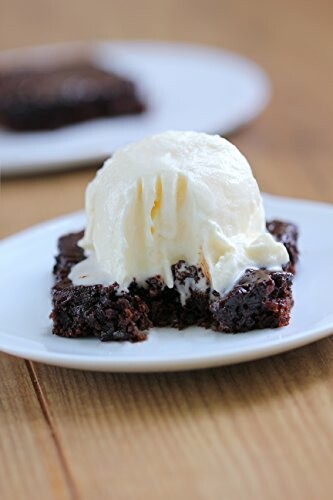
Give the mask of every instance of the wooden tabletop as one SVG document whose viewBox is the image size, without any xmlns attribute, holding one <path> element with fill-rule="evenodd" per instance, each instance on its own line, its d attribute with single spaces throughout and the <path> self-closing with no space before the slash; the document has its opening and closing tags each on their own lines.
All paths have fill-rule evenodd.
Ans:
<svg viewBox="0 0 333 500">
<path fill-rule="evenodd" d="M 100 374 L 55 368 L 0 354 L 0 499 L 145 499 L 330 499 L 333 495 L 333 338 L 327 339 L 283 355 L 231 367 L 183 373 L 139 375 Z M 332 33 L 333 3 L 327 0 L 234 1 L 220 0 L 193 1 L 161 0 L 108 2 L 51 0 L 3 0 L 0 14 L 0 48 L 75 39 L 146 38 L 201 42 L 231 49 L 253 58 L 267 70 L 273 82 L 274 92 L 271 104 L 257 121 L 230 138 L 249 158 L 262 190 L 283 195 L 333 202 L 333 107 L 332 88 L 333 66 L 333 40 Z M 3 180 L 1 236 L 8 235 L 35 223 L 82 207 L 85 185 L 93 177 L 97 164 L 84 170 Z"/>
</svg>

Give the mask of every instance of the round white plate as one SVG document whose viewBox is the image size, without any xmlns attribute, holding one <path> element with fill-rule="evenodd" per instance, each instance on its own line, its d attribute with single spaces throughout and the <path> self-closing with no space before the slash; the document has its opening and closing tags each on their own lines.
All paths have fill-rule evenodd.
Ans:
<svg viewBox="0 0 333 500">
<path fill-rule="evenodd" d="M 96 160 L 101 161 L 107 157 L 116 149 L 130 142 L 167 129 L 194 130 L 226 135 L 255 117 L 265 106 L 270 95 L 268 79 L 262 70 L 251 61 L 223 50 L 193 45 L 159 42 L 138 41 L 63 44 L 7 51 L 0 54 L 0 67 L 30 62 L 32 64 L 78 57 L 87 54 L 97 64 L 106 69 L 113 69 L 136 82 L 140 93 L 147 104 L 147 111 L 140 115 L 98 119 L 50 131 L 29 133 L 18 133 L 0 128 L 0 164 L 5 175 L 54 170 L 65 166 L 72 167 Z"/>
<path fill-rule="evenodd" d="M 66 367 L 105 371 L 156 371 L 194 369 L 241 362 L 285 351 L 311 342 L 333 333 L 333 307 L 331 285 L 333 273 L 333 232 L 333 206 L 318 203 L 273 197 L 265 195 L 267 218 L 275 217 L 294 221 L 299 225 L 301 236 L 300 242 L 301 259 L 294 285 L 295 304 L 290 325 L 281 329 L 264 330 L 234 335 L 217 333 L 197 327 L 192 327 L 180 332 L 171 328 L 155 329 L 151 330 L 147 341 L 135 344 L 110 342 L 105 344 L 94 338 L 84 339 L 69 339 L 57 337 L 51 334 L 51 321 L 47 318 L 51 310 L 50 291 L 53 282 L 51 274 L 57 238 L 66 232 L 80 230 L 84 225 L 84 214 L 76 213 L 34 227 L 3 241 L 0 246 L 0 350 L 12 354 L 37 361 Z"/>
</svg>

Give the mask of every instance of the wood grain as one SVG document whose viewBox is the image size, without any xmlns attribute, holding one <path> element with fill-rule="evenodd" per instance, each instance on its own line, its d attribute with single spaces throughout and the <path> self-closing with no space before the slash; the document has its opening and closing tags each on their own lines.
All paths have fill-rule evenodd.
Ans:
<svg viewBox="0 0 333 500">
<path fill-rule="evenodd" d="M 244 365 L 198 372 L 148 375 L 119 375 L 84 373 L 39 365 L 36 369 L 42 390 L 46 395 L 52 410 L 53 424 L 57 430 L 61 445 L 82 499 L 107 498 L 111 493 L 116 499 L 177 498 L 205 499 L 218 498 L 296 498 L 325 498 L 327 484 L 331 484 L 332 426 L 333 397 L 330 380 L 333 375 L 333 359 L 332 342 L 330 339 L 285 355 Z M 89 475 L 83 475 L 81 471 L 89 471 Z"/>
<path fill-rule="evenodd" d="M 5 355 L 0 355 L 1 386 L 0 393 L 0 499 L 21 499 L 25 498 L 46 499 L 62 499 L 66 500 L 71 498 L 71 483 L 68 473 L 65 468 L 62 454 L 45 414 L 45 409 L 41 405 L 35 391 L 34 386 L 27 367 L 30 363 Z"/>
<path fill-rule="evenodd" d="M 66 498 L 99 499 L 253 499 L 328 499 L 332 498 L 333 478 L 331 473 L 333 432 L 333 352 L 332 337 L 299 350 L 264 360 L 227 368 L 185 373 L 146 375 L 119 375 L 86 373 L 33 364 L 0 355 L 2 382 L 0 406 L 0 499 Z M 333 202 L 333 143 L 332 139 L 333 101 L 331 87 L 333 71 L 332 2 L 325 0 L 235 1 L 217 0 L 188 0 L 102 1 L 29 0 L 3 0 L 0 7 L 0 48 L 65 40 L 105 38 L 151 38 L 193 41 L 225 47 L 253 58 L 269 72 L 273 86 L 273 98 L 267 110 L 252 124 L 231 137 L 250 160 L 262 190 L 278 194 Z M 97 164 L 83 170 L 5 180 L 2 184 L 1 235 L 5 236 L 32 224 L 83 207 L 85 184 L 93 177 Z"/>
</svg>

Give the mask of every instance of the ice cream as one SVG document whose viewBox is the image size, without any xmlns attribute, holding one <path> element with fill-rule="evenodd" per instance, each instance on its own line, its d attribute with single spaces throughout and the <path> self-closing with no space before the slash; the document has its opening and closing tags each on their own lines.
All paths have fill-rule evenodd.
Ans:
<svg viewBox="0 0 333 500">
<path fill-rule="evenodd" d="M 247 268 L 259 268 L 280 269 L 288 260 L 288 254 L 284 246 L 276 241 L 266 230 L 264 209 L 258 186 L 247 161 L 237 148 L 223 138 L 202 133 L 170 131 L 150 137 L 119 150 L 107 161 L 87 188 L 86 199 L 87 227 L 80 244 L 88 258 L 72 268 L 70 277 L 75 285 L 101 284 L 106 285 L 116 282 L 125 290 L 133 279 L 142 284 L 150 277 L 160 274 L 169 288 L 174 286 L 171 266 L 181 260 L 201 267 L 211 287 L 221 293 L 230 289 Z"/>
</svg>

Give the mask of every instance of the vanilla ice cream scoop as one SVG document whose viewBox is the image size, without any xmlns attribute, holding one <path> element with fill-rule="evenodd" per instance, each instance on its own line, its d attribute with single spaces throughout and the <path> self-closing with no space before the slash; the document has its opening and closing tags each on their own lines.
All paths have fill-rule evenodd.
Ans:
<svg viewBox="0 0 333 500">
<path fill-rule="evenodd" d="M 125 290 L 134 277 L 138 283 L 143 283 L 148 278 L 160 274 L 169 288 L 174 286 L 171 266 L 181 260 L 201 267 L 211 287 L 221 293 L 230 289 L 247 268 L 261 268 L 280 269 L 289 259 L 285 247 L 276 241 L 266 230 L 264 209 L 258 186 L 247 161 L 237 148 L 223 138 L 202 133 L 170 131 L 148 138 L 119 150 L 107 161 L 87 188 L 86 197 L 87 227 L 80 245 L 89 257 L 74 267 L 70 275 L 74 284 L 110 284 L 116 282 Z"/>
</svg>

